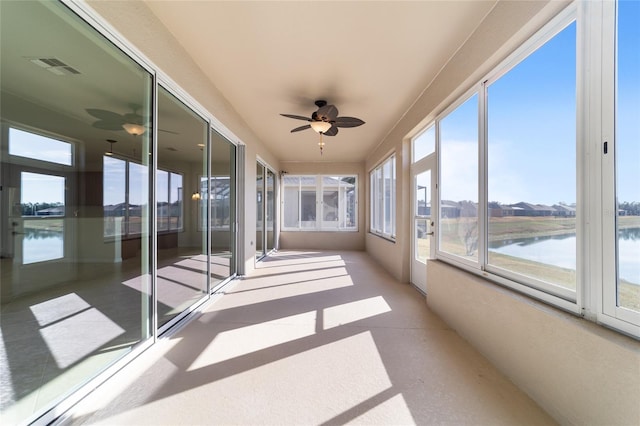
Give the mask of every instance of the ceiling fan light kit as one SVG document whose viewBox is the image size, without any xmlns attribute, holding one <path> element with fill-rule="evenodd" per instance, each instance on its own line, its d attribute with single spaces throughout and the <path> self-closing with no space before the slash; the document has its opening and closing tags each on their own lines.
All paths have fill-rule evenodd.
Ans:
<svg viewBox="0 0 640 426">
<path fill-rule="evenodd" d="M 98 120 L 92 123 L 92 127 L 104 130 L 113 131 L 125 130 L 129 134 L 133 136 L 141 136 L 148 130 L 152 129 L 149 118 L 138 113 L 139 106 L 131 103 L 132 113 L 121 114 L 107 110 L 95 108 L 87 108 L 85 111 L 90 115 Z M 178 134 L 178 132 L 158 128 L 158 132 L 163 132 L 171 134 Z"/>
<path fill-rule="evenodd" d="M 142 126 L 137 124 L 129 123 L 125 123 L 121 125 L 123 126 L 122 127 L 125 131 L 131 135 L 135 136 L 139 136 L 145 133 L 145 128 Z"/>
<path fill-rule="evenodd" d="M 354 117 L 338 117 L 338 109 L 333 105 L 328 105 L 326 101 L 322 100 L 316 100 L 315 105 L 319 108 L 309 118 L 302 116 L 290 114 L 279 114 L 286 117 L 309 122 L 310 124 L 298 127 L 291 130 L 292 133 L 308 129 L 310 128 L 321 135 L 319 144 L 321 156 L 323 151 L 324 143 L 322 139 L 322 135 L 333 136 L 337 135 L 339 127 L 356 127 L 366 123 L 362 120 Z"/>
<path fill-rule="evenodd" d="M 114 155 L 113 150 L 113 144 L 116 143 L 117 143 L 117 141 L 112 139 L 107 139 L 106 141 L 110 144 L 110 148 L 109 151 L 105 152 L 105 155 L 109 156 L 113 156 Z"/>
</svg>

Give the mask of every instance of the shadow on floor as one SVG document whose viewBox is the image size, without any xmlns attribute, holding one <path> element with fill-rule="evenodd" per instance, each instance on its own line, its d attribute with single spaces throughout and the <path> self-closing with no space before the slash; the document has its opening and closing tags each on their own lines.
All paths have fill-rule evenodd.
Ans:
<svg viewBox="0 0 640 426">
<path fill-rule="evenodd" d="M 248 424 L 342 424 L 351 422 L 377 424 L 554 424 L 552 420 L 428 309 L 423 296 L 411 286 L 395 281 L 363 252 L 285 252 L 275 253 L 260 263 L 252 275 L 238 282 L 200 316 L 171 338 L 176 344 L 107 406 L 76 420 L 76 422 L 133 423 Z"/>
</svg>

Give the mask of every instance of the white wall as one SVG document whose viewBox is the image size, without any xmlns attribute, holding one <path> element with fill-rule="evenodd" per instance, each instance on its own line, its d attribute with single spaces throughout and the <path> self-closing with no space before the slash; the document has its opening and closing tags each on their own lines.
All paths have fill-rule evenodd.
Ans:
<svg viewBox="0 0 640 426">
<path fill-rule="evenodd" d="M 440 261 L 428 261 L 428 306 L 486 357 L 501 371 L 561 424 L 586 425 L 640 425 L 640 342 L 525 297 Z"/>
</svg>

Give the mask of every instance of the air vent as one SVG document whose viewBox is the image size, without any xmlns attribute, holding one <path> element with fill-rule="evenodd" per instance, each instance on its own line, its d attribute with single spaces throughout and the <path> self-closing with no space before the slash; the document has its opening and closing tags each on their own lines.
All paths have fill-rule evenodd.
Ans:
<svg viewBox="0 0 640 426">
<path fill-rule="evenodd" d="M 35 58 L 31 57 L 27 59 L 34 64 L 56 75 L 76 75 L 81 73 L 78 70 L 70 66 L 57 58 Z"/>
</svg>

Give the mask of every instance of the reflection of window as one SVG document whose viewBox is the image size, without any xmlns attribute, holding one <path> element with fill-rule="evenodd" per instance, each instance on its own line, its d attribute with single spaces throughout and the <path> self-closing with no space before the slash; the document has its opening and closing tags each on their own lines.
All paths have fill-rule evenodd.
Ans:
<svg viewBox="0 0 640 426">
<path fill-rule="evenodd" d="M 42 136 L 13 128 L 9 128 L 9 154 L 36 160 L 50 162 L 70 166 L 72 163 L 72 146 L 70 143 Z"/>
<path fill-rule="evenodd" d="M 207 206 L 205 200 L 209 200 L 211 204 L 211 224 L 210 229 L 215 230 L 229 230 L 231 218 L 231 181 L 229 176 L 212 176 L 210 180 L 211 196 L 208 195 L 207 181 L 207 177 L 200 177 L 200 192 L 202 195 L 202 201 L 200 202 L 199 229 L 204 230 L 207 211 L 206 210 Z"/>
<path fill-rule="evenodd" d="M 392 155 L 381 164 L 370 172 L 371 209 L 370 224 L 370 232 L 379 235 L 389 238 L 395 238 L 395 184 L 396 180 L 395 173 L 395 155 Z"/>
<path fill-rule="evenodd" d="M 412 162 L 415 162 L 435 152 L 435 126 L 431 125 L 428 129 L 412 140 L 413 154 Z"/>
<path fill-rule="evenodd" d="M 230 176 L 217 176 L 215 177 L 211 177 L 211 195 L 210 199 L 211 203 L 211 229 L 224 230 L 230 229 L 231 207 L 231 193 Z M 206 187 L 206 179 L 203 178 L 204 183 Z"/>
<path fill-rule="evenodd" d="M 180 230 L 182 227 L 182 204 L 183 200 L 182 175 L 158 169 L 156 176 L 156 184 L 157 190 L 156 194 L 157 216 L 157 221 L 158 231 Z"/>
<path fill-rule="evenodd" d="M 295 230 L 352 231 L 357 229 L 357 195 L 356 186 L 357 178 L 353 176 L 285 176 L 283 180 L 284 188 L 283 213 L 283 229 L 290 231 Z"/>
<path fill-rule="evenodd" d="M 478 204 L 478 95 L 476 93 L 440 120 L 440 210 L 439 233 L 439 250 L 476 263 L 478 259 Z"/>
<path fill-rule="evenodd" d="M 144 229 L 143 219 L 148 200 L 148 190 L 146 185 L 148 170 L 146 166 L 127 160 L 120 159 L 109 156 L 103 156 L 103 163 L 104 179 L 103 177 L 104 191 L 103 207 L 104 213 L 104 237 L 140 235 Z M 158 169 L 157 176 L 157 225 L 159 231 L 182 230 L 183 204 L 183 177 L 179 174 Z"/>
<path fill-rule="evenodd" d="M 65 204 L 65 177 L 49 175 L 36 173 L 21 172 L 21 204 L 23 223 L 23 232 L 15 234 L 22 236 L 22 258 L 23 264 L 28 264 L 64 258 L 64 226 Z"/>
</svg>

